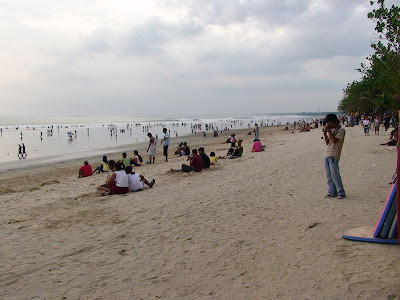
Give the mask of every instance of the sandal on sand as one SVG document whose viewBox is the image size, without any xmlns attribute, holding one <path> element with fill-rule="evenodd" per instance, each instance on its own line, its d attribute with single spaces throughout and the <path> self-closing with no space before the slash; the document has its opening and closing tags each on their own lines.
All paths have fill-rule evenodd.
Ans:
<svg viewBox="0 0 400 300">
<path fill-rule="evenodd" d="M 102 196 L 106 196 L 111 195 L 113 194 L 110 192 L 104 192 L 100 195 Z"/>
</svg>

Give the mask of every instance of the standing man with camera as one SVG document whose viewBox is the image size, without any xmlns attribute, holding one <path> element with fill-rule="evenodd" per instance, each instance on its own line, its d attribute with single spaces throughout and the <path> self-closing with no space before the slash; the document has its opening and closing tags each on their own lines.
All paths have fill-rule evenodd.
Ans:
<svg viewBox="0 0 400 300">
<path fill-rule="evenodd" d="M 339 166 L 339 162 L 343 145 L 346 132 L 344 128 L 341 127 L 338 119 L 336 114 L 328 114 L 326 117 L 326 125 L 323 129 L 323 136 L 327 146 L 325 154 L 325 167 L 328 183 L 328 193 L 324 198 L 330 198 L 337 197 L 338 199 L 342 199 L 346 198 L 346 194 L 343 185 L 340 173 Z"/>
</svg>

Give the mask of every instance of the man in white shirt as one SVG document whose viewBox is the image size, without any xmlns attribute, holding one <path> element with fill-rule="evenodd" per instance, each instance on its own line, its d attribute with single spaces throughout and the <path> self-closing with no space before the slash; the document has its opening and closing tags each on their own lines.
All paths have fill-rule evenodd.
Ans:
<svg viewBox="0 0 400 300">
<path fill-rule="evenodd" d="M 163 128 L 164 137 L 163 138 L 161 141 L 162 146 L 163 144 L 164 155 L 166 159 L 166 162 L 168 162 L 168 148 L 170 144 L 170 137 L 168 133 L 167 132 L 167 128 Z"/>
<path fill-rule="evenodd" d="M 154 178 L 151 182 L 149 182 L 141 175 L 132 171 L 132 167 L 130 166 L 125 168 L 125 171 L 127 175 L 129 184 L 129 191 L 132 192 L 137 191 L 141 191 L 144 187 L 145 184 L 151 188 L 152 188 L 155 183 L 155 182 Z"/>
</svg>

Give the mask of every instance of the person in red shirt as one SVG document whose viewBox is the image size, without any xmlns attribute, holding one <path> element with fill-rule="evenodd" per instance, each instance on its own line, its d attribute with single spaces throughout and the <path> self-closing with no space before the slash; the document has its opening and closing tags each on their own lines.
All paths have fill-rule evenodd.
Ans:
<svg viewBox="0 0 400 300">
<path fill-rule="evenodd" d="M 171 171 L 180 172 L 190 172 L 195 171 L 193 172 L 198 172 L 202 171 L 203 167 L 203 162 L 202 158 L 198 153 L 197 149 L 193 149 L 192 152 L 192 156 L 188 159 L 190 159 L 190 166 L 185 164 L 182 164 L 182 166 L 181 170 L 177 170 L 171 169 Z"/>
<path fill-rule="evenodd" d="M 89 161 L 84 161 L 84 166 L 80 167 L 79 172 L 79 178 L 91 176 L 92 174 L 92 166 L 87 162 Z"/>
</svg>

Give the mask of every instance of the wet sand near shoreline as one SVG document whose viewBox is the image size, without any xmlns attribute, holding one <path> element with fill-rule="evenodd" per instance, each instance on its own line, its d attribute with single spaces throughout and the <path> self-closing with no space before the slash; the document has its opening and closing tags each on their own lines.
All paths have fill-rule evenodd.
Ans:
<svg viewBox="0 0 400 300">
<path fill-rule="evenodd" d="M 173 173 L 169 169 L 179 167 L 187 159 L 173 156 L 167 164 L 163 161 L 161 144 L 155 164 L 134 169 L 148 179 L 157 179 L 154 188 L 135 193 L 102 197 L 95 188 L 106 180 L 105 173 L 78 180 L 77 169 L 83 163 L 81 159 L 0 173 L 0 267 L 0 299 L 285 299 L 397 299 L 400 295 L 399 246 L 349 242 L 340 238 L 346 229 L 366 225 L 374 225 L 390 188 L 389 182 L 396 168 L 396 149 L 378 145 L 388 137 L 378 136 L 364 137 L 361 127 L 348 128 L 340 165 L 348 199 L 323 199 L 327 189 L 323 163 L 324 146 L 319 129 L 306 133 L 282 132 L 283 127 L 261 129 L 261 141 L 267 146 L 265 152 L 251 153 L 251 137 L 247 135 L 248 130 L 233 131 L 244 140 L 244 157 L 233 160 L 219 160 L 217 165 L 200 173 L 187 174 Z M 180 141 L 187 141 L 192 148 L 204 145 L 207 153 L 214 151 L 218 156 L 226 153 L 229 145 L 223 144 L 230 131 L 216 138 L 197 135 L 173 139 L 170 154 Z M 147 142 L 135 145 L 146 161 Z M 88 158 L 93 167 L 101 161 L 101 156 Z M 118 159 L 126 148 L 108 158 Z"/>
</svg>

